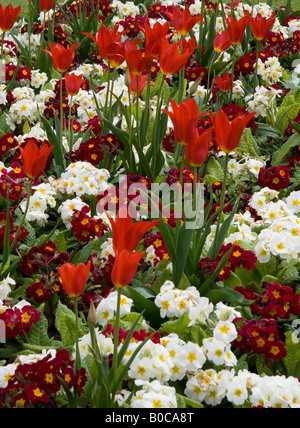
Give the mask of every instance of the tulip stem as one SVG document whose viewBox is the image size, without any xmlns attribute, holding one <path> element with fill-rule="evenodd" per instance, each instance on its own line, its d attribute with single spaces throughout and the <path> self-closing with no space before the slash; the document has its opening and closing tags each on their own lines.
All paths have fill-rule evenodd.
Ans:
<svg viewBox="0 0 300 428">
<path fill-rule="evenodd" d="M 176 246 L 178 245 L 179 233 L 181 228 L 182 210 L 182 208 L 183 185 L 184 166 L 185 162 L 185 146 L 182 146 L 182 154 L 180 172 L 180 188 L 178 192 L 177 203 L 175 206 L 176 229 Z"/>
<path fill-rule="evenodd" d="M 235 60 L 237 48 L 237 45 L 234 45 L 234 48 L 232 60 L 232 67 L 231 84 L 230 99 L 229 104 L 233 103 L 232 102 L 233 95 L 234 79 L 234 74 Z"/>
<path fill-rule="evenodd" d="M 113 367 L 112 365 L 113 373 L 113 383 L 115 384 L 116 379 L 117 375 L 118 361 L 118 355 L 119 335 L 120 318 L 121 298 L 121 288 L 116 286 L 117 290 L 117 298 L 116 317 L 115 321 L 114 338 L 114 342 L 113 363 Z"/>
<path fill-rule="evenodd" d="M 6 79 L 6 72 L 4 58 L 4 44 L 5 32 L 3 32 L 2 36 L 1 45 L 1 50 L 0 65 L 1 69 L 0 72 L 0 83 L 4 83 Z"/>
<path fill-rule="evenodd" d="M 139 122 L 139 76 L 136 76 L 136 88 L 137 92 L 136 101 L 136 123 L 137 141 L 140 148 L 141 145 L 140 137 Z"/>
<path fill-rule="evenodd" d="M 68 143 L 70 151 L 72 151 L 73 147 L 73 145 L 71 141 L 71 120 L 72 108 L 73 96 L 71 96 L 69 106 L 68 126 Z"/>
<path fill-rule="evenodd" d="M 230 155 L 226 154 L 224 172 L 224 177 L 222 185 L 222 190 L 220 202 L 220 209 L 224 207 L 226 185 L 227 177 L 228 170 L 229 156 Z M 223 209 L 222 210 L 219 214 L 218 219 L 216 231 L 214 242 L 214 254 L 215 253 L 216 249 L 218 235 L 220 230 L 221 223 L 223 211 Z M 214 255 L 214 257 L 217 257 L 217 254 L 215 254 Z"/>
<path fill-rule="evenodd" d="M 153 128 L 152 139 L 153 155 L 152 159 L 153 163 L 152 165 L 153 177 L 156 178 L 156 164 L 158 149 L 158 128 L 158 123 L 160 119 L 162 103 L 162 90 L 165 78 L 165 74 L 164 76 L 163 74 L 161 83 L 157 94 L 157 98 L 156 115 L 154 124 Z"/>
<path fill-rule="evenodd" d="M 33 179 L 30 179 L 29 188 L 26 205 L 23 217 L 20 224 L 10 248 L 9 255 L 13 251 L 16 244 L 22 228 L 24 224 L 29 208 L 32 191 Z"/>
<path fill-rule="evenodd" d="M 258 67 L 259 53 L 259 49 L 260 43 L 258 39 L 256 42 L 256 59 L 255 74 L 254 74 L 253 89 L 255 94 L 257 84 L 259 84 L 258 75 Z"/>
<path fill-rule="evenodd" d="M 63 75 L 64 74 L 60 73 L 60 137 L 61 151 L 63 147 Z"/>
<path fill-rule="evenodd" d="M 108 100 L 109 96 L 110 82 L 111 76 L 110 63 L 108 66 L 108 70 L 107 87 L 106 96 L 104 112 L 104 116 L 107 120 L 107 116 Z"/>
<path fill-rule="evenodd" d="M 195 253 L 197 245 L 196 239 L 197 237 L 197 223 L 196 225 L 197 217 L 197 193 L 198 173 L 198 167 L 194 167 L 194 172 L 193 170 L 194 175 L 193 192 L 193 210 L 195 214 L 195 225 L 193 233 L 193 245 L 194 253 Z"/>
</svg>

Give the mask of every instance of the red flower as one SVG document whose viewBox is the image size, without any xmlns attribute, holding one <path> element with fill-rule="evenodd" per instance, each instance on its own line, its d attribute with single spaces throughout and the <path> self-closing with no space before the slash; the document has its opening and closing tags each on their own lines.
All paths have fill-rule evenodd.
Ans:
<svg viewBox="0 0 300 428">
<path fill-rule="evenodd" d="M 198 106 L 194 98 L 190 98 L 189 100 L 185 100 L 178 106 L 172 98 L 171 105 L 173 112 L 168 111 L 163 109 L 163 112 L 170 116 L 174 127 L 174 137 L 176 142 L 186 146 L 191 143 L 196 135 L 198 119 L 206 113 L 198 113 Z"/>
<path fill-rule="evenodd" d="M 130 74 L 131 80 L 131 84 L 129 89 L 131 94 L 134 95 L 141 95 L 141 94 L 146 86 L 147 84 L 148 76 L 146 75 L 142 75 L 136 76 L 131 73 Z M 138 84 L 139 94 L 137 94 L 137 78 L 138 80 Z"/>
<path fill-rule="evenodd" d="M 256 18 L 252 19 L 250 23 L 251 28 L 254 35 L 256 39 L 260 41 L 263 40 L 272 28 L 275 22 L 275 12 L 273 12 L 270 18 L 263 17 L 259 12 L 256 17 Z"/>
<path fill-rule="evenodd" d="M 259 173 L 258 184 L 262 187 L 268 187 L 273 190 L 281 190 L 287 188 L 290 182 L 291 174 L 289 167 L 285 166 L 281 166 L 279 167 L 270 167 L 266 169 L 262 168 Z"/>
<path fill-rule="evenodd" d="M 45 144 L 39 149 L 37 145 L 32 141 L 31 141 L 26 145 L 25 149 L 20 148 L 23 165 L 26 175 L 30 178 L 37 178 L 42 173 L 46 166 L 47 160 L 54 147 L 54 146 L 50 147 Z"/>
<path fill-rule="evenodd" d="M 82 85 L 83 81 L 82 77 L 84 76 L 82 75 L 77 75 L 73 73 L 72 74 L 66 73 L 65 76 L 65 84 L 68 95 L 73 96 L 77 95 Z"/>
<path fill-rule="evenodd" d="M 183 68 L 186 64 L 190 56 L 194 53 L 195 47 L 195 38 L 192 38 L 189 45 L 187 45 L 185 51 L 184 49 L 181 55 L 179 46 L 175 43 L 170 45 L 168 40 L 166 38 L 162 40 L 162 48 L 160 58 L 160 68 L 162 72 L 165 76 L 171 75 L 176 73 Z"/>
<path fill-rule="evenodd" d="M 64 264 L 59 270 L 59 274 L 60 274 L 65 292 L 71 297 L 78 297 L 82 294 L 87 283 L 91 267 L 91 262 L 89 261 L 86 265 L 80 264 L 75 267 L 73 264 L 69 263 Z"/>
<path fill-rule="evenodd" d="M 131 41 L 128 39 L 125 43 L 125 57 L 128 68 L 131 74 L 138 76 L 142 74 L 152 61 L 152 56 L 147 54 L 143 54 L 137 47 L 136 43 Z"/>
<path fill-rule="evenodd" d="M 227 92 L 231 90 L 231 77 L 230 73 L 226 72 L 223 76 L 224 77 L 216 76 L 215 80 L 217 84 L 219 89 L 223 92 Z"/>
<path fill-rule="evenodd" d="M 75 57 L 75 51 L 76 49 L 79 45 L 79 43 L 75 43 L 74 45 L 69 48 L 65 48 L 62 44 L 58 43 L 57 42 L 54 46 L 51 41 L 49 43 L 51 51 L 49 51 L 42 49 L 43 50 L 51 56 L 55 68 L 58 72 L 63 73 L 67 71 L 69 69 L 73 62 Z"/>
<path fill-rule="evenodd" d="M 214 42 L 214 50 L 219 53 L 221 53 L 225 51 L 231 47 L 232 45 L 232 43 L 229 37 L 228 31 L 227 30 L 222 33 L 216 33 L 215 39 Z"/>
<path fill-rule="evenodd" d="M 194 138 L 190 144 L 186 146 L 186 159 L 188 163 L 192 166 L 197 167 L 201 166 L 207 158 L 210 147 L 210 143 L 212 132 L 212 127 L 200 135 L 197 130 Z"/>
<path fill-rule="evenodd" d="M 224 111 L 220 109 L 214 118 L 210 111 L 210 118 L 214 125 L 216 138 L 218 145 L 222 151 L 228 154 L 235 150 L 239 144 L 242 135 L 245 128 L 255 115 L 255 112 L 248 114 L 244 115 L 240 115 L 233 119 L 231 123 L 228 118 Z"/>
<path fill-rule="evenodd" d="M 2 5 L 0 3 L 0 30 L 5 33 L 11 30 L 21 11 L 21 6 L 19 6 L 15 8 L 10 4 L 3 9 Z"/>
<path fill-rule="evenodd" d="M 55 0 L 40 0 L 39 2 L 41 11 L 45 13 L 52 9 L 54 4 Z"/>
<path fill-rule="evenodd" d="M 145 36 L 145 45 L 146 51 L 148 55 L 152 56 L 152 58 L 157 58 L 161 55 L 162 43 L 163 39 L 169 39 L 172 37 L 172 33 L 168 34 L 170 26 L 168 22 L 161 24 L 157 21 L 154 25 L 152 29 L 147 21 L 145 23 L 145 28 L 139 28 L 144 32 Z"/>
<path fill-rule="evenodd" d="M 188 35 L 195 25 L 195 24 L 199 22 L 204 23 L 203 18 L 205 17 L 202 15 L 197 15 L 192 18 L 189 7 L 186 3 L 184 11 L 174 6 L 172 12 L 163 12 L 171 21 L 174 28 L 179 35 L 184 37 L 184 36 Z"/>
<path fill-rule="evenodd" d="M 25 386 L 24 391 L 24 392 L 28 398 L 32 403 L 39 403 L 37 402 L 45 403 L 49 403 L 50 399 L 50 398 L 36 383 L 32 382 L 30 384 Z"/>
<path fill-rule="evenodd" d="M 136 273 L 140 260 L 144 257 L 145 253 L 140 253 L 139 251 L 129 252 L 125 249 L 117 254 L 115 260 L 111 275 L 111 280 L 114 285 L 119 288 L 125 287 L 130 284 Z"/>
<path fill-rule="evenodd" d="M 268 346 L 267 357 L 275 361 L 281 360 L 287 356 L 287 351 L 285 348 L 285 344 L 281 341 L 277 341 L 275 342 L 269 342 Z"/>
<path fill-rule="evenodd" d="M 138 265 L 144 254 L 138 251 L 134 251 L 143 237 L 149 230 L 157 225 L 160 220 L 141 222 L 133 222 L 126 208 L 120 208 L 115 222 L 108 212 L 107 215 L 110 221 L 112 229 L 113 246 L 115 254 L 115 261 L 111 276 L 112 283 L 117 287 L 125 287 L 131 282 L 137 270 Z"/>
<path fill-rule="evenodd" d="M 40 281 L 37 281 L 29 287 L 28 291 L 28 295 L 33 298 L 35 302 L 41 304 L 49 300 L 50 296 L 50 295 L 43 285 Z"/>
<path fill-rule="evenodd" d="M 129 214 L 126 208 L 121 208 L 118 213 L 115 221 L 108 212 L 107 215 L 111 224 L 112 230 L 113 248 L 116 255 L 120 254 L 124 249 L 130 253 L 134 251 L 138 245 L 145 234 L 151 229 L 157 226 L 160 220 L 150 221 L 142 221 L 133 223 L 132 219 Z"/>
<path fill-rule="evenodd" d="M 227 25 L 228 36 L 233 45 L 237 45 L 241 44 L 244 38 L 245 31 L 247 27 L 253 18 L 252 17 L 248 11 L 246 11 L 244 16 L 238 21 L 231 16 L 225 17 L 227 24 Z"/>
<path fill-rule="evenodd" d="M 125 32 L 118 33 L 118 24 L 112 29 L 108 29 L 105 25 L 101 25 L 100 30 L 96 33 L 96 37 L 89 33 L 83 33 L 95 41 L 97 45 L 99 53 L 102 59 L 110 63 L 111 67 L 116 68 L 120 66 L 124 62 L 125 58 L 125 49 L 121 37 Z"/>
</svg>

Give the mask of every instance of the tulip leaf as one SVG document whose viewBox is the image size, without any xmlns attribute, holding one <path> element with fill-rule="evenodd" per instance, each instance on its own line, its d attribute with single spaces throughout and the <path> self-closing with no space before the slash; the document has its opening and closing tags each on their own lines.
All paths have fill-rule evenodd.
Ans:
<svg viewBox="0 0 300 428">
<path fill-rule="evenodd" d="M 253 305 L 254 301 L 246 299 L 245 299 L 243 295 L 236 291 L 230 288 L 226 287 L 223 289 L 216 289 L 209 291 L 206 295 L 207 298 L 214 304 L 215 304 L 221 301 L 225 301 L 232 304 L 242 306 L 248 306 Z"/>
<path fill-rule="evenodd" d="M 57 307 L 55 319 L 55 327 L 60 332 L 61 340 L 64 346 L 71 346 L 75 344 L 75 333 L 76 317 L 75 313 L 66 306 L 59 302 Z M 83 324 L 79 318 L 79 336 L 86 334 L 86 329 Z"/>
</svg>

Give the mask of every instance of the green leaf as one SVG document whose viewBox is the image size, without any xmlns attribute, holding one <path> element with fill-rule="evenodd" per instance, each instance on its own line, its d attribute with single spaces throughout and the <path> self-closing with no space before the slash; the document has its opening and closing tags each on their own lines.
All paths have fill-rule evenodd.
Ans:
<svg viewBox="0 0 300 428">
<path fill-rule="evenodd" d="M 173 281 L 176 287 L 178 287 L 183 275 L 186 265 L 187 259 L 189 255 L 189 251 L 193 235 L 193 229 L 187 229 L 188 220 L 186 220 L 182 226 L 179 233 L 178 241 L 176 251 L 176 261 L 173 265 Z"/>
<path fill-rule="evenodd" d="M 272 161 L 272 166 L 278 166 L 287 156 L 292 149 L 300 145 L 300 135 L 298 134 L 293 134 L 282 147 L 273 154 Z"/>
<path fill-rule="evenodd" d="M 206 296 L 211 302 L 215 304 L 221 301 L 225 301 L 234 305 L 247 306 L 251 305 L 255 302 L 254 301 L 246 299 L 245 299 L 243 295 L 236 291 L 226 287 L 223 289 L 216 289 L 209 291 L 206 295 Z"/>
<path fill-rule="evenodd" d="M 75 313 L 66 306 L 59 302 L 57 308 L 55 320 L 55 326 L 60 333 L 62 342 L 64 346 L 71 346 L 75 344 L 75 334 L 76 318 Z M 86 334 L 86 330 L 81 320 L 79 318 L 79 337 Z"/>
<path fill-rule="evenodd" d="M 289 376 L 300 377 L 300 369 L 299 365 L 300 359 L 300 348 L 299 341 L 295 340 L 293 335 L 290 331 L 286 333 L 285 332 L 286 340 L 286 345 L 287 355 L 283 360 L 284 365 L 286 369 L 288 377 Z"/>
<path fill-rule="evenodd" d="M 177 319 L 162 324 L 161 328 L 161 332 L 167 334 L 176 333 L 183 341 L 189 333 L 191 329 L 187 326 L 190 322 L 190 320 L 188 312 L 186 312 Z"/>
<path fill-rule="evenodd" d="M 28 334 L 28 338 L 30 342 L 30 344 L 34 345 L 43 346 L 51 346 L 52 341 L 48 336 L 48 322 L 46 318 L 43 314 L 41 314 L 40 321 L 37 323 L 32 325 L 32 329 L 30 333 Z"/>
<path fill-rule="evenodd" d="M 211 157 L 207 165 L 207 169 L 208 175 L 214 178 L 214 182 L 223 181 L 224 177 L 224 171 L 221 166 L 219 162 L 213 157 Z"/>
</svg>

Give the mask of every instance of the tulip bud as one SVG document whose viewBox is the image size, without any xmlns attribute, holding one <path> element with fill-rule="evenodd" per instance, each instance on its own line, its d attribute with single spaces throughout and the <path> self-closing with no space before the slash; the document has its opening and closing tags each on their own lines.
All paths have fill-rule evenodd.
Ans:
<svg viewBox="0 0 300 428">
<path fill-rule="evenodd" d="M 191 87 L 189 92 L 190 96 L 194 95 L 196 93 L 199 86 L 201 79 L 202 81 L 202 76 L 199 76 L 195 81 Z"/>
<path fill-rule="evenodd" d="M 95 325 L 97 321 L 96 309 L 95 308 L 93 300 L 90 301 L 90 306 L 88 316 L 88 320 L 90 324 Z"/>
<path fill-rule="evenodd" d="M 126 70 L 124 82 L 125 84 L 128 88 L 130 87 L 132 82 L 129 69 L 127 68 Z"/>
</svg>

